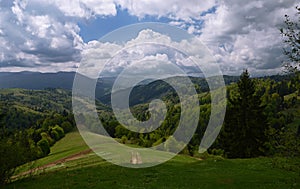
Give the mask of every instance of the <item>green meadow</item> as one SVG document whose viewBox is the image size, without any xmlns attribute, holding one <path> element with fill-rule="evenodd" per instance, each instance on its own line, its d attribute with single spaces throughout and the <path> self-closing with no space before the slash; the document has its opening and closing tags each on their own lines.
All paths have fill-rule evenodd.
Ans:
<svg viewBox="0 0 300 189">
<path fill-rule="evenodd" d="M 48 189 L 69 188 L 100 188 L 117 189 L 130 188 L 137 189 L 148 188 L 146 189 L 165 188 L 179 188 L 211 189 L 220 188 L 246 188 L 277 189 L 300 188 L 300 159 L 271 158 L 233 159 L 225 159 L 215 156 L 202 156 L 206 158 L 195 158 L 183 155 L 179 155 L 167 162 L 158 166 L 149 168 L 137 169 L 120 167 L 107 162 L 96 155 L 92 152 L 88 153 L 80 153 L 89 150 L 78 132 L 73 132 L 68 134 L 51 148 L 51 153 L 46 157 L 38 160 L 28 166 L 22 166 L 17 172 L 17 179 L 5 188 L 39 189 L 42 188 Z M 20 175 L 21 172 L 25 172 L 35 167 L 43 167 L 25 175 Z M 59 160 L 65 160 L 60 162 Z M 50 165 L 49 167 L 44 165 Z"/>
</svg>

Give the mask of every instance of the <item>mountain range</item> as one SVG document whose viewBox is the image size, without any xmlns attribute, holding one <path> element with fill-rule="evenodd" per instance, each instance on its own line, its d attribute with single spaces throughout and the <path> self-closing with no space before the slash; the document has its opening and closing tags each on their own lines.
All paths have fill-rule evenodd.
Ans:
<svg viewBox="0 0 300 189">
<path fill-rule="evenodd" d="M 73 82 L 76 72 L 64 72 L 50 73 L 28 72 L 0 72 L 0 88 L 18 88 L 36 90 L 40 90 L 48 88 L 59 88 L 68 90 L 72 90 Z M 167 83 L 160 80 L 153 80 L 149 79 L 142 82 L 138 85 L 134 87 L 131 93 L 130 98 L 130 105 L 134 105 L 151 101 L 153 99 L 160 98 L 170 93 L 174 93 L 174 89 L 169 85 Z M 113 85 L 116 78 L 114 77 L 104 77 L 98 79 L 95 92 L 96 98 L 106 105 L 110 105 L 111 95 L 111 90 Z M 205 92 L 209 90 L 207 83 L 205 78 L 197 77 L 189 77 L 194 84 L 199 86 L 198 91 Z M 230 76 L 224 75 L 224 81 L 226 85 L 235 82 L 239 81 L 239 76 Z M 277 75 L 273 76 L 267 76 L 271 79 L 278 81 L 285 79 L 288 75 Z M 82 75 L 78 75 L 88 82 L 92 79 L 86 77 Z M 124 89 L 117 92 L 120 93 L 124 92 L 129 89 Z"/>
</svg>

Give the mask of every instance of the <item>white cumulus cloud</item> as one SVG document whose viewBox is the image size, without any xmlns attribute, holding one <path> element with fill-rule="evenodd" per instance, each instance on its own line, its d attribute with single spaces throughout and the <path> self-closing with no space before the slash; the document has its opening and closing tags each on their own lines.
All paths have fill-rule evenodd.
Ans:
<svg viewBox="0 0 300 189">
<path fill-rule="evenodd" d="M 284 15 L 288 14 L 292 16 L 295 12 L 296 0 L 255 0 L 251 1 L 231 0 L 211 0 L 207 1 L 191 0 L 187 1 L 177 0 L 87 0 L 1 0 L 0 5 L 0 71 L 20 71 L 24 70 L 39 71 L 75 70 L 79 63 L 84 52 L 92 46 L 93 42 L 85 43 L 80 35 L 79 21 L 94 19 L 104 19 L 116 16 L 119 10 L 126 11 L 131 15 L 141 19 L 148 16 L 155 18 L 167 18 L 169 24 L 184 28 L 190 33 L 195 35 L 206 44 L 218 62 L 225 74 L 238 74 L 247 67 L 253 74 L 275 73 L 280 71 L 282 62 L 285 58 L 282 52 L 283 45 L 279 30 L 283 25 Z M 153 33 L 150 37 L 151 32 L 145 30 L 135 39 L 127 44 L 148 41 L 147 37 L 166 43 L 172 43 L 170 38 Z M 107 44 L 107 48 L 118 48 L 112 44 Z M 126 60 L 122 60 L 122 64 L 126 64 Z M 182 42 L 180 46 L 188 45 Z M 195 48 L 195 53 L 200 52 Z"/>
<path fill-rule="evenodd" d="M 282 61 L 285 59 L 282 52 L 283 42 L 279 30 L 283 25 L 285 13 L 293 15 L 295 12 L 296 1 L 294 0 L 279 1 L 269 0 L 244 1 L 232 0 L 228 1 L 222 1 L 214 14 L 208 14 L 203 17 L 204 21 L 204 24 L 202 28 L 200 38 L 210 49 L 222 66 L 223 70 L 229 74 L 239 74 L 242 70 L 247 68 L 256 74 L 275 73 L 281 70 Z"/>
</svg>

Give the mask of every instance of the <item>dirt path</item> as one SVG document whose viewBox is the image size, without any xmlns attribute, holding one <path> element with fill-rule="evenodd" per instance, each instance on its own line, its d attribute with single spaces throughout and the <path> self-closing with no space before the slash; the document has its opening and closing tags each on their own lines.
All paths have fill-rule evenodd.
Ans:
<svg viewBox="0 0 300 189">
<path fill-rule="evenodd" d="M 88 154 L 92 152 L 91 148 L 83 151 L 69 156 L 55 161 L 44 165 L 27 171 L 21 173 L 17 175 L 12 176 L 11 179 L 14 180 L 20 177 L 29 175 L 34 173 L 38 171 L 44 170 L 66 162 L 82 158 L 83 156 Z"/>
</svg>

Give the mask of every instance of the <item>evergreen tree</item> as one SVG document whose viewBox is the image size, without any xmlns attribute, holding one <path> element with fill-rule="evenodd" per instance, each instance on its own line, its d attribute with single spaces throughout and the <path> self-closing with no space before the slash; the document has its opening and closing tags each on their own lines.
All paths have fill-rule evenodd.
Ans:
<svg viewBox="0 0 300 189">
<path fill-rule="evenodd" d="M 300 66 L 300 6 L 296 6 L 296 11 L 297 11 L 295 20 L 292 20 L 290 16 L 289 15 L 285 15 L 285 24 L 284 28 L 281 28 L 280 31 L 283 37 L 283 40 L 286 45 L 284 49 L 284 54 L 288 57 L 289 61 L 285 64 L 285 66 L 289 72 L 295 73 L 295 77 L 294 78 L 296 82 L 296 86 L 298 94 L 299 97 L 300 95 L 300 70 L 299 72 Z"/>
<path fill-rule="evenodd" d="M 260 97 L 255 94 L 255 84 L 253 80 L 251 80 L 247 70 L 242 73 L 238 82 L 238 94 L 235 98 L 229 97 L 229 104 L 225 118 L 224 129 L 222 135 L 222 144 L 226 155 L 230 158 L 245 158 L 256 157 L 264 154 L 264 145 L 267 140 L 266 134 L 265 134 L 267 127 L 266 119 L 263 113 L 264 107 L 261 106 L 261 102 Z"/>
</svg>

